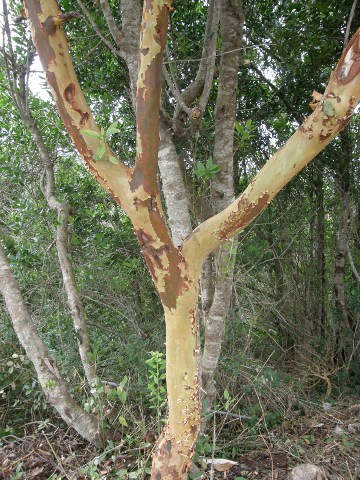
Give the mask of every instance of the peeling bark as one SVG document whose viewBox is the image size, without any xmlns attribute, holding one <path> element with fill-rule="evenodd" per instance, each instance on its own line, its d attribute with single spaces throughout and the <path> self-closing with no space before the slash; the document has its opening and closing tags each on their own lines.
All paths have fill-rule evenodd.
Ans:
<svg viewBox="0 0 360 480">
<path fill-rule="evenodd" d="M 348 83 L 338 82 L 338 73 L 344 64 L 350 61 L 357 62 L 357 56 L 349 57 L 345 51 L 332 75 L 324 93 L 322 101 L 318 102 L 314 111 L 302 124 L 284 146 L 271 157 L 242 194 L 231 205 L 196 228 L 191 236 L 184 241 L 183 251 L 187 254 L 191 255 L 194 261 L 202 262 L 205 257 L 212 251 L 244 228 L 259 215 L 266 206 L 288 182 L 316 156 L 319 152 L 325 148 L 338 133 L 346 127 L 360 98 L 360 75 L 356 75 Z M 359 29 L 348 45 L 360 46 L 360 30 Z M 333 114 L 327 115 L 324 111 L 324 103 L 325 99 L 331 106 Z"/>
</svg>

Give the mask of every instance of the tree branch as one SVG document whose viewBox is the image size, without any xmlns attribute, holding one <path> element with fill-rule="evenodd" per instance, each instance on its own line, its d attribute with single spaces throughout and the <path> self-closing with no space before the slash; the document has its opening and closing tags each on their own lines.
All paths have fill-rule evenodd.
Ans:
<svg viewBox="0 0 360 480">
<path fill-rule="evenodd" d="M 199 96 L 203 88 L 208 68 L 215 60 L 215 54 L 217 43 L 217 32 L 219 20 L 220 2 L 219 0 L 211 0 L 209 6 L 204 41 L 204 45 L 199 67 L 194 81 L 182 92 L 182 96 L 185 103 L 189 105 Z"/>
<path fill-rule="evenodd" d="M 117 164 L 107 160 L 111 157 L 116 159 L 116 155 L 104 140 L 100 131 L 91 113 L 80 87 L 74 70 L 64 29 L 60 28 L 57 18 L 61 14 L 56 1 L 50 0 L 45 4 L 39 0 L 25 0 L 25 7 L 32 26 L 34 43 L 38 51 L 47 80 L 66 128 L 83 159 L 89 171 L 96 177 L 98 181 L 113 197 L 117 203 L 121 204 L 120 197 L 122 190 L 128 191 L 128 174 L 130 170 L 121 162 L 117 159 Z M 94 161 L 94 155 L 105 144 L 106 151 L 102 160 Z"/>
<path fill-rule="evenodd" d="M 123 50 L 123 36 L 121 31 L 117 26 L 111 11 L 110 6 L 107 0 L 100 0 L 100 4 L 106 23 L 113 38 L 119 50 Z"/>
<path fill-rule="evenodd" d="M 180 92 L 173 76 L 169 74 L 168 68 L 164 65 L 163 66 L 163 74 L 166 82 L 177 103 L 181 110 L 185 112 L 190 117 L 191 117 L 192 109 L 187 106 L 183 100 Z"/>
<path fill-rule="evenodd" d="M 360 284 L 360 275 L 357 270 L 349 247 L 348 244 L 346 248 L 347 250 L 347 254 L 348 258 L 351 268 L 353 274 L 358 283 Z"/>
<path fill-rule="evenodd" d="M 96 371 L 95 366 L 90 360 L 91 349 L 88 334 L 85 312 L 77 288 L 72 264 L 69 258 L 69 231 L 68 233 L 70 205 L 64 202 L 58 202 L 55 193 L 55 180 L 53 159 L 34 120 L 28 107 L 28 99 L 29 95 L 28 84 L 29 69 L 34 55 L 32 51 L 33 47 L 29 42 L 26 64 L 18 66 L 13 50 L 9 48 L 9 57 L 12 67 L 7 63 L 6 72 L 8 81 L 16 85 L 10 90 L 14 95 L 13 99 L 22 120 L 27 127 L 36 146 L 43 164 L 45 173 L 42 189 L 46 201 L 50 209 L 58 215 L 58 223 L 56 229 L 56 245 L 62 277 L 70 310 L 78 340 L 78 347 L 84 370 L 89 386 L 96 381 Z M 11 37 L 9 29 L 7 45 L 11 44 Z M 22 73 L 16 78 L 14 72 L 19 71 Z M 4 8 L 5 22 L 8 14 Z M 16 94 L 19 90 L 23 95 Z M 5 52 L 6 45 L 3 46 Z"/>
<path fill-rule="evenodd" d="M 95 417 L 85 412 L 72 398 L 69 393 L 67 385 L 58 370 L 57 366 L 44 345 L 33 322 L 29 311 L 25 303 L 17 283 L 12 273 L 3 248 L 0 243 L 0 291 L 4 298 L 6 306 L 12 321 L 15 332 L 28 357 L 34 366 L 41 386 L 45 394 L 51 405 L 55 408 L 66 423 L 74 428 L 81 435 L 86 439 L 100 447 L 102 444 L 102 440 L 97 421 Z"/>
<path fill-rule="evenodd" d="M 154 196 L 158 195 L 157 178 L 159 139 L 159 122 L 160 100 L 163 55 L 165 47 L 169 10 L 166 0 L 155 0 L 151 2 L 144 2 L 143 19 L 140 37 L 140 50 L 139 71 L 137 85 L 136 107 L 137 119 L 137 150 L 136 163 L 131 182 L 131 189 L 135 190 L 140 184 L 149 195 Z"/>
<path fill-rule="evenodd" d="M 357 3 L 357 0 L 354 0 L 352 6 L 347 23 L 345 36 L 344 39 L 344 46 L 346 47 L 347 44 L 349 40 L 349 38 L 351 26 L 355 12 L 356 7 Z"/>
<path fill-rule="evenodd" d="M 199 225 L 189 237 L 184 241 L 183 252 L 185 258 L 198 264 L 202 262 L 207 255 L 242 230 L 257 217 L 282 188 L 322 150 L 326 147 L 337 134 L 347 126 L 360 99 L 360 28 L 349 43 L 343 53 L 337 66 L 333 72 L 322 99 L 314 111 L 297 130 L 285 145 L 271 157 L 245 191 L 228 207 L 218 214 Z"/>
<path fill-rule="evenodd" d="M 121 48 L 116 48 L 106 37 L 101 31 L 92 16 L 90 12 L 86 7 L 82 1 L 83 0 L 77 0 L 77 1 L 84 13 L 87 19 L 97 35 L 100 39 L 108 48 L 113 54 L 119 57 L 124 58 L 124 53 Z M 119 43 L 116 43 L 117 47 L 119 47 Z"/>
</svg>

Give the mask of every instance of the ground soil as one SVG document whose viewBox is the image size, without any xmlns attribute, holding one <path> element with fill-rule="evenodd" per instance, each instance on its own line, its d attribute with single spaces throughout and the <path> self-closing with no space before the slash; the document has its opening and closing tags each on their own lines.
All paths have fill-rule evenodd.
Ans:
<svg viewBox="0 0 360 480">
<path fill-rule="evenodd" d="M 326 480 L 360 480 L 360 404 L 355 404 L 321 408 L 315 413 L 285 419 L 282 426 L 260 435 L 253 449 L 230 460 L 238 462 L 225 474 L 221 472 L 214 472 L 212 478 L 232 480 L 285 480 L 293 467 L 303 463 L 311 463 L 320 467 Z M 151 450 L 149 446 L 142 448 L 127 448 L 125 444 L 109 450 L 103 454 L 82 440 L 71 430 L 67 430 L 50 423 L 33 422 L 24 426 L 24 434 L 20 437 L 9 435 L 0 439 L 0 478 L 7 480 L 24 479 L 52 480 L 69 479 L 73 480 L 92 479 L 135 478 L 138 470 L 138 478 L 143 478 L 148 475 L 141 472 L 140 466 L 150 459 Z M 211 471 L 204 472 L 203 478 L 211 478 Z M 216 452 L 216 458 L 222 457 L 221 452 Z M 128 476 L 125 471 L 134 473 Z"/>
</svg>

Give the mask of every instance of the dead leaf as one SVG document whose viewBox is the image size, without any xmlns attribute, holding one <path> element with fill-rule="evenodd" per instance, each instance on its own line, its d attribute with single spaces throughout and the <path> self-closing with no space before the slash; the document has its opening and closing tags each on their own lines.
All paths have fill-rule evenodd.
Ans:
<svg viewBox="0 0 360 480">
<path fill-rule="evenodd" d="M 206 462 L 209 465 L 213 465 L 214 469 L 217 471 L 224 472 L 228 470 L 238 463 L 227 459 L 207 459 Z"/>
<path fill-rule="evenodd" d="M 36 478 L 44 469 L 43 465 L 42 467 L 37 467 L 30 472 L 30 478 Z"/>
</svg>

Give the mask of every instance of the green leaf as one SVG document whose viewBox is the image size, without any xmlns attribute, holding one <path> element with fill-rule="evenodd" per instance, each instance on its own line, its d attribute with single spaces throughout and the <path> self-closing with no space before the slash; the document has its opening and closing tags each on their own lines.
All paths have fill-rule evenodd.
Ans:
<svg viewBox="0 0 360 480">
<path fill-rule="evenodd" d="M 223 393 L 225 399 L 228 400 L 230 396 L 228 391 L 225 389 L 224 391 L 224 395 Z"/>
<path fill-rule="evenodd" d="M 112 155 L 109 155 L 109 161 L 114 164 L 119 164 L 119 162 L 117 158 Z"/>
<path fill-rule="evenodd" d="M 119 421 L 122 426 L 127 427 L 128 427 L 128 425 L 124 417 L 123 416 L 119 416 Z"/>
<path fill-rule="evenodd" d="M 201 178 L 205 176 L 206 171 L 205 167 L 202 163 L 198 163 L 194 171 L 195 176 L 199 177 Z"/>
<path fill-rule="evenodd" d="M 116 133 L 120 133 L 121 131 L 121 130 L 117 128 L 118 124 L 117 120 L 116 122 L 112 123 L 108 128 L 105 133 L 105 137 L 108 138 L 113 134 Z"/>
<path fill-rule="evenodd" d="M 126 401 L 127 397 L 127 393 L 124 391 L 120 391 L 122 392 L 118 392 L 118 397 L 121 403 L 124 405 Z"/>
<path fill-rule="evenodd" d="M 238 122 L 235 123 L 235 128 L 238 133 L 242 135 L 244 130 L 242 125 Z"/>
<path fill-rule="evenodd" d="M 102 138 L 102 136 L 97 132 L 90 130 L 82 130 L 83 135 L 90 137 L 96 138 L 101 140 Z"/>
<path fill-rule="evenodd" d="M 106 132 L 105 136 L 107 137 L 105 138 L 109 138 L 112 134 L 119 133 L 121 132 L 121 130 L 116 128 L 113 128 L 109 127 L 109 128 Z"/>
<path fill-rule="evenodd" d="M 131 480 L 136 479 L 140 476 L 140 472 L 138 471 L 134 472 L 132 472 L 128 474 L 129 479 Z"/>
<path fill-rule="evenodd" d="M 97 159 L 102 159 L 106 151 L 106 147 L 103 143 L 96 151 L 95 155 L 99 158 Z"/>
</svg>

